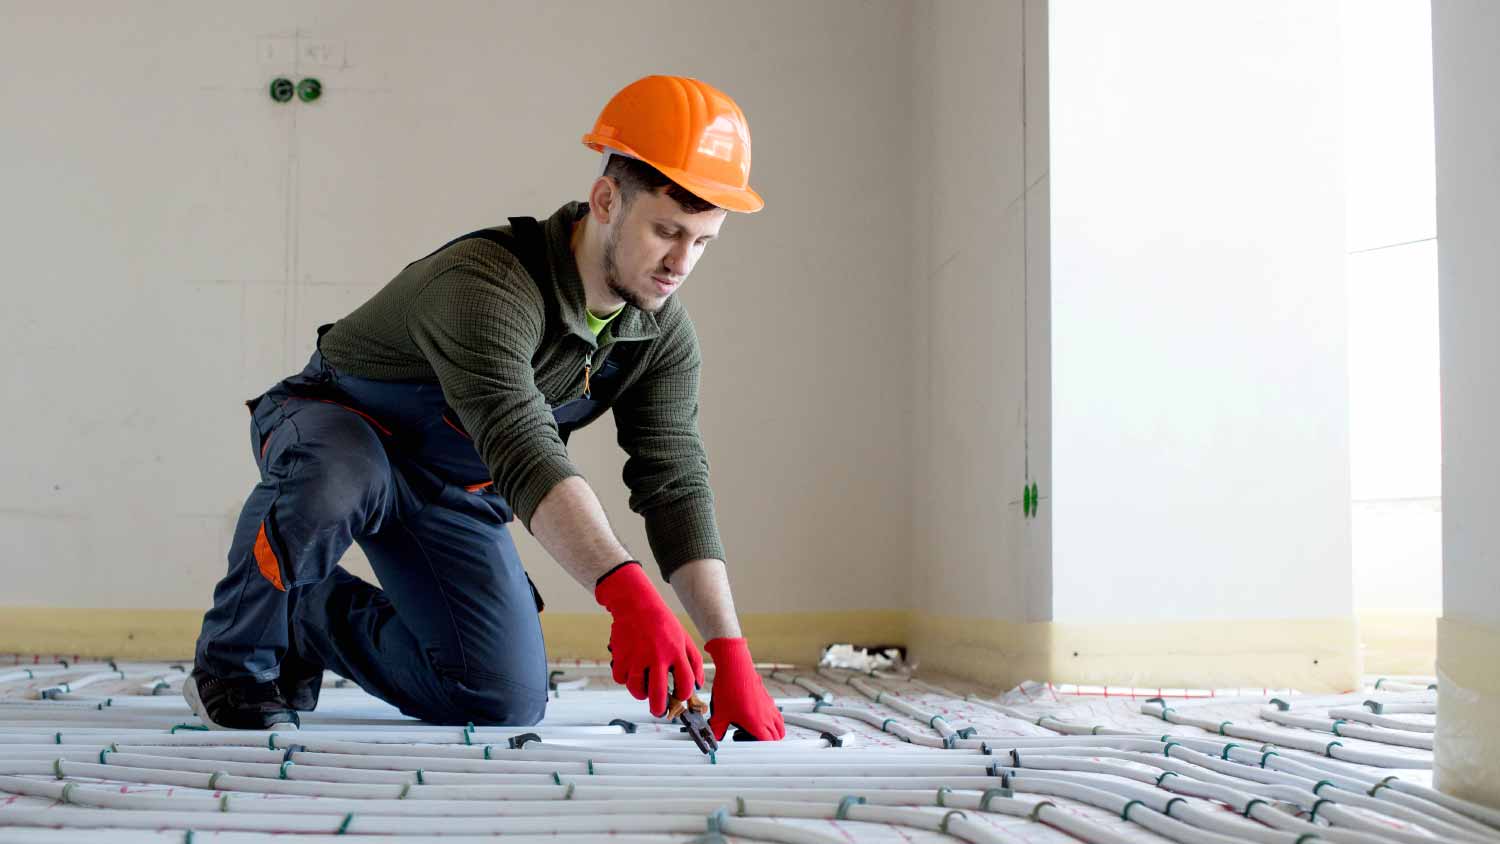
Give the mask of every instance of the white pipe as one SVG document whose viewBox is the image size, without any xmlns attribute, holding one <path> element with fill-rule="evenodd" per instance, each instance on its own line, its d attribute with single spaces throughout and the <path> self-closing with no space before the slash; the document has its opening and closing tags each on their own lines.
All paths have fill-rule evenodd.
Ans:
<svg viewBox="0 0 1500 844">
<path fill-rule="evenodd" d="M 1242 840 L 1195 828 L 1157 812 L 1138 802 L 1133 805 L 1131 800 L 1101 789 L 1055 779 L 1014 777 L 1010 779 L 1011 787 L 1018 792 L 1064 797 L 1113 812 L 1125 820 L 1132 821 L 1171 840 L 1188 844 L 1243 844 Z"/>
<path fill-rule="evenodd" d="M 41 678 L 48 678 L 65 673 L 70 669 L 59 666 L 49 666 L 45 667 L 20 668 L 0 673 L 0 684 L 5 684 Z"/>
<path fill-rule="evenodd" d="M 1482 841 L 1492 840 L 1443 823 L 1425 815 L 1387 804 L 1362 795 L 1333 788 L 1324 790 L 1320 798 L 1315 787 L 1251 785 L 1247 792 L 1233 786 L 1205 784 L 1195 792 L 1217 789 L 1221 792 L 1213 796 L 1243 814 L 1257 809 L 1259 814 L 1247 815 L 1268 823 L 1281 817 L 1275 810 L 1257 805 L 1266 798 L 1295 803 L 1311 811 L 1320 803 L 1346 804 L 1373 811 L 1426 828 L 1450 841 Z M 1175 791 L 1183 791 L 1194 780 L 1182 775 L 1156 778 L 1140 771 L 1119 768 L 1069 757 L 1052 757 L 1030 756 L 1023 759 L 1026 769 L 1082 771 L 1096 772 L 1108 777 L 1133 779 L 1154 784 L 1160 788 Z M 1136 786 L 1112 786 L 1107 783 L 1095 783 L 1096 787 L 1119 791 Z M 1292 825 L 1295 831 L 1307 835 L 1313 830 L 1299 823 Z M 1377 825 L 1366 829 L 1378 832 L 1383 828 Z"/>
<path fill-rule="evenodd" d="M 1474 830 L 1451 818 L 1443 818 L 1440 812 L 1378 799 L 1364 795 L 1361 785 L 1336 776 L 1312 778 L 1283 772 L 1291 768 L 1316 775 L 1317 771 L 1287 760 L 1277 752 L 1263 753 L 1258 758 L 1267 764 L 1263 767 L 1254 766 L 1255 753 L 1236 754 L 1233 749 L 1226 751 L 1222 757 L 1215 757 L 1180 748 L 1175 751 L 1176 755 L 1202 770 L 1215 772 L 1216 776 L 1237 777 L 1259 783 L 1268 783 L 1289 786 L 1310 795 L 1292 800 L 1308 807 L 1322 797 L 1384 814 L 1460 839 L 1473 834 Z M 1318 793 L 1324 785 L 1334 786 L 1334 790 Z M 1223 758 L 1238 754 L 1238 760 Z M 1206 780 L 1202 774 L 1190 774 Z"/>
<path fill-rule="evenodd" d="M 157 829 L 189 823 L 195 830 L 226 830 L 292 833 L 352 834 L 415 834 L 432 832 L 432 819 L 347 813 L 343 815 L 256 815 L 196 813 L 187 818 L 180 812 L 55 808 L 46 810 L 13 810 L 0 813 L 0 826 L 64 826 L 86 828 Z M 704 816 L 657 813 L 613 815 L 536 817 L 463 817 L 444 819 L 443 832 L 456 834 L 575 833 L 610 834 L 626 833 L 687 834 L 704 832 L 707 827 Z"/>
<path fill-rule="evenodd" d="M 1379 728 L 1348 724 L 1342 719 L 1321 718 L 1288 714 L 1274 709 L 1264 709 L 1259 712 L 1259 718 L 1274 723 L 1327 733 L 1342 737 L 1360 738 L 1364 740 L 1429 750 L 1433 750 L 1433 736 Z"/>
<path fill-rule="evenodd" d="M 818 704 L 813 711 L 828 716 L 855 719 L 874 726 L 907 742 L 935 748 L 943 748 L 946 744 L 943 739 L 919 733 L 896 718 L 883 718 L 876 713 L 851 708 Z"/>
<path fill-rule="evenodd" d="M 1277 783 L 1294 790 L 1290 793 L 1262 787 L 1250 787 L 1250 792 L 1294 802 L 1310 808 L 1320 797 L 1374 811 L 1427 828 L 1452 840 L 1470 839 L 1479 831 L 1464 824 L 1464 818 L 1440 817 L 1446 812 L 1435 806 L 1421 807 L 1399 804 L 1366 796 L 1357 783 L 1352 785 L 1335 779 L 1314 781 L 1303 777 L 1260 769 L 1247 763 L 1228 762 L 1178 747 L 1174 753 L 1187 760 L 1173 767 L 1167 763 L 1177 760 L 1170 755 L 1156 757 L 1130 752 L 1104 751 L 1101 755 L 1108 754 L 1142 764 L 1154 765 L 1180 775 L 1172 778 L 1160 777 L 1158 785 L 1170 789 L 1183 776 L 1234 788 L 1244 788 L 1243 784 L 1233 782 L 1230 777 L 1242 777 L 1254 783 Z M 1026 754 L 1019 761 L 1026 767 L 1050 767 L 1049 759 Z M 1325 784 L 1335 788 L 1319 793 Z"/>
<path fill-rule="evenodd" d="M 1176 714 L 1171 707 L 1158 704 L 1146 704 L 1141 707 L 1142 714 L 1154 715 L 1169 723 L 1188 725 L 1217 732 L 1222 735 L 1267 742 L 1326 755 L 1332 758 L 1378 767 L 1416 769 L 1430 769 L 1433 765 L 1429 754 L 1424 757 L 1369 751 L 1346 746 L 1337 739 L 1327 742 L 1312 736 L 1305 738 L 1294 735 L 1283 734 L 1260 728 L 1236 725 L 1231 722 L 1218 722 L 1208 719 Z"/>
<path fill-rule="evenodd" d="M 504 807 L 504 815 L 451 817 L 444 824 L 444 833 L 516 832 L 693 832 L 704 816 L 709 815 L 708 827 L 732 834 L 762 834 L 763 826 L 734 823 L 753 817 L 822 818 L 890 824 L 941 832 L 982 844 L 1007 840 L 988 827 L 968 822 L 961 808 L 942 815 L 914 810 L 840 802 L 838 806 L 796 800 L 767 801 L 737 797 L 733 801 L 672 799 L 653 804 L 654 814 L 642 815 L 633 806 L 593 806 L 594 816 L 582 818 L 561 813 L 556 803 Z M 150 829 L 180 824 L 195 829 L 310 833 L 399 834 L 431 829 L 428 818 L 363 811 L 366 806 L 341 803 L 337 812 L 325 803 L 322 812 L 278 811 L 271 801 L 260 801 L 247 812 L 245 801 L 233 802 L 229 798 L 196 800 L 191 811 L 146 809 L 141 806 L 160 804 L 165 799 L 118 794 L 136 808 L 119 810 L 102 807 L 80 813 L 70 809 L 54 809 L 44 813 L 19 810 L 0 817 L 0 825 L 36 826 L 38 821 L 90 828 Z M 1040 815 L 1039 807 L 1002 797 L 985 799 L 975 796 L 975 807 L 1015 815 Z M 88 799 L 95 806 L 100 799 L 63 786 L 58 796 L 71 800 Z M 1084 840 L 1113 841 L 1108 835 L 1096 835 Z M 821 838 L 803 840 L 842 840 Z"/>
<path fill-rule="evenodd" d="M 965 788 L 982 790 L 996 786 L 997 779 L 987 776 L 899 776 L 889 777 L 833 776 L 764 776 L 731 774 L 711 777 L 593 775 L 533 774 L 472 774 L 419 770 L 413 772 L 331 768 L 319 766 L 290 764 L 282 766 L 180 759 L 165 760 L 147 767 L 55 760 L 50 763 L 38 761 L 0 763 L 0 773 L 11 775 L 35 775 L 56 774 L 66 777 L 93 777 L 121 781 L 203 788 L 224 787 L 227 780 L 212 778 L 225 774 L 236 779 L 353 784 L 486 786 L 604 785 L 660 785 L 686 790 L 705 788 L 735 787 L 834 788 L 840 789 Z"/>
<path fill-rule="evenodd" d="M 1393 777 L 1379 778 L 1345 770 L 1349 766 L 1338 763 L 1329 764 L 1330 760 L 1315 758 L 1298 760 L 1276 753 L 1260 755 L 1262 767 L 1298 775 L 1304 783 L 1327 781 L 1347 791 L 1369 794 L 1379 800 L 1392 802 L 1453 825 L 1477 832 L 1494 835 L 1497 827 L 1484 824 L 1482 812 L 1472 815 L 1458 810 L 1447 801 L 1465 802 L 1425 787 Z M 1254 759 L 1248 759 L 1237 751 L 1230 751 L 1230 757 L 1247 766 L 1257 764 Z M 1467 808 L 1476 808 L 1472 803 Z"/>
<path fill-rule="evenodd" d="M 1398 691 L 1426 691 L 1436 689 L 1436 678 L 1422 678 L 1417 682 L 1406 682 L 1382 678 L 1376 680 L 1373 686 L 1375 690 Z"/>
<path fill-rule="evenodd" d="M 114 844 L 183 844 L 187 840 L 184 831 L 153 831 L 118 829 L 102 829 L 85 831 L 33 828 L 0 828 L 0 844 L 98 844 L 101 840 Z M 737 833 L 750 840 L 778 842 L 784 844 L 847 844 L 841 839 L 818 835 L 803 838 L 801 831 L 782 827 L 765 832 Z M 215 844 L 288 844 L 286 836 L 274 833 L 242 832 L 218 832 L 209 837 L 201 835 L 192 840 Z M 594 844 L 598 839 L 597 834 L 533 835 L 505 836 L 504 844 Z M 661 835 L 622 834 L 609 837 L 610 844 L 661 844 Z M 433 838 L 429 833 L 415 836 L 392 835 L 379 837 L 380 844 L 432 844 Z M 294 844 L 349 844 L 347 836 L 298 835 Z M 442 844 L 495 844 L 494 836 L 442 836 Z"/>
<path fill-rule="evenodd" d="M 782 677 L 777 677 L 778 671 L 773 670 L 769 674 L 770 679 L 791 683 L 807 690 L 815 701 L 832 702 L 833 694 L 827 688 L 804 676 L 788 672 L 782 672 Z"/>
</svg>

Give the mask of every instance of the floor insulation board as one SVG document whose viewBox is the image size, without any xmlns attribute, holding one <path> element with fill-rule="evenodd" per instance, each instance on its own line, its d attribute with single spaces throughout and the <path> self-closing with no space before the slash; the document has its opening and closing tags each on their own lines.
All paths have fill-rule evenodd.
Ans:
<svg viewBox="0 0 1500 844">
<path fill-rule="evenodd" d="M 993 697 L 944 678 L 774 666 L 760 669 L 788 720 L 788 739 L 780 743 L 726 742 L 709 758 L 675 724 L 655 722 L 598 664 L 555 664 L 547 718 L 533 727 L 440 727 L 410 720 L 380 701 L 328 674 L 318 711 L 304 714 L 302 728 L 271 733 L 205 731 L 179 695 L 185 665 L 57 662 L 19 658 L 0 662 L 0 842 L 263 842 L 472 840 L 544 841 L 845 842 L 1348 842 L 1500 841 L 1500 812 L 1455 800 L 1430 789 L 1436 694 L 1424 680 L 1382 681 L 1355 695 L 1310 697 L 1283 690 L 1108 689 L 1028 684 Z"/>
</svg>

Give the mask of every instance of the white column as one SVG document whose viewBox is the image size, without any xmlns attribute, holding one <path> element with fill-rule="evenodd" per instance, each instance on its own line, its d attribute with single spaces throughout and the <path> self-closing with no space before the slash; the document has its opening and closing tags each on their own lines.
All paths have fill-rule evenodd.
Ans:
<svg viewBox="0 0 1500 844">
<path fill-rule="evenodd" d="M 1500 147 L 1500 104 L 1494 88 L 1500 77 L 1500 5 L 1488 0 L 1433 0 L 1433 26 L 1443 426 L 1444 565 L 1443 616 L 1439 623 L 1438 664 L 1440 690 L 1435 781 L 1443 791 L 1500 807 L 1500 595 L 1500 451 L 1495 444 L 1500 421 L 1500 341 L 1495 322 L 1500 313 Z"/>
</svg>

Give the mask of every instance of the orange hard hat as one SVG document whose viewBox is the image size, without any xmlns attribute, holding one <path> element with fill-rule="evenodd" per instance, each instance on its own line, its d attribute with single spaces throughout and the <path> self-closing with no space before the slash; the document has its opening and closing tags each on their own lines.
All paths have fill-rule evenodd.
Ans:
<svg viewBox="0 0 1500 844">
<path fill-rule="evenodd" d="M 614 95 L 601 112 L 592 131 L 582 137 L 584 144 L 601 153 L 618 152 L 647 162 L 686 190 L 720 207 L 739 212 L 756 212 L 765 205 L 762 199 L 748 184 L 751 161 L 751 141 L 746 117 L 728 95 L 697 79 L 656 75 L 637 80 Z"/>
</svg>

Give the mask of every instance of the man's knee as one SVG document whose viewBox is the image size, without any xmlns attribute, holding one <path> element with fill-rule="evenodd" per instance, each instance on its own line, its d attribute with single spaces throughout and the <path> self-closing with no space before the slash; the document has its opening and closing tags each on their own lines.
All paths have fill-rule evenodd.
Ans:
<svg viewBox="0 0 1500 844">
<path fill-rule="evenodd" d="M 282 488 L 299 520 L 315 530 L 347 524 L 353 527 L 368 520 L 371 514 L 378 511 L 389 484 L 390 470 L 384 448 L 367 427 L 360 435 L 350 436 L 333 443 L 323 444 L 300 456 L 304 463 L 296 468 L 293 476 Z"/>
<path fill-rule="evenodd" d="M 486 675 L 476 676 L 471 675 L 467 681 L 454 681 L 449 684 L 449 720 L 456 724 L 472 723 L 478 726 L 530 726 L 539 723 L 544 718 L 548 698 L 546 688 L 534 689 L 496 677 Z"/>
</svg>

